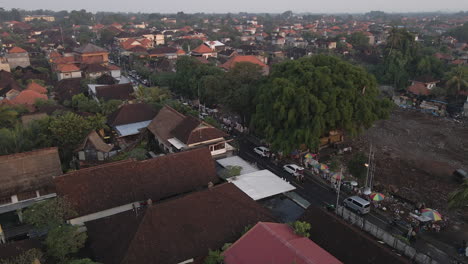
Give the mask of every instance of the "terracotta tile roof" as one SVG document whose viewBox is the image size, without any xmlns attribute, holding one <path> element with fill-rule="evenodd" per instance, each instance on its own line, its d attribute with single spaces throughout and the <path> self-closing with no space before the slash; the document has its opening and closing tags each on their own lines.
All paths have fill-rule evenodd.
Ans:
<svg viewBox="0 0 468 264">
<path fill-rule="evenodd" d="M 59 56 L 61 57 L 57 57 L 51 58 L 51 59 L 53 63 L 58 65 L 61 64 L 70 64 L 75 62 L 75 60 L 74 56 Z"/>
<path fill-rule="evenodd" d="M 121 68 L 113 64 L 109 64 L 106 66 L 108 70 L 121 70 Z"/>
<path fill-rule="evenodd" d="M 207 186 L 209 182 L 217 183 L 218 179 L 216 175 L 215 165 L 209 150 L 205 148 L 192 150 L 168 155 L 143 161 L 128 160 L 119 162 L 110 163 L 99 166 L 74 171 L 54 179 L 58 194 L 69 200 L 80 216 L 108 209 L 137 201 L 142 201 L 150 198 L 155 202 L 176 195 L 193 191 L 199 188 Z"/>
<path fill-rule="evenodd" d="M 412 262 L 396 254 L 385 245 L 379 244 L 375 239 L 358 228 L 350 225 L 333 214 L 315 206 L 309 206 L 308 208 L 300 219 L 320 228 L 313 228 L 309 231 L 311 240 L 340 260 L 345 263 L 368 263 L 391 264 L 408 264 Z"/>
<path fill-rule="evenodd" d="M 116 84 L 112 85 L 100 86 L 96 87 L 96 96 L 97 98 L 101 98 L 105 100 L 110 100 L 114 99 L 119 100 L 129 100 L 134 99 L 133 95 L 134 91 L 133 87 L 131 83 L 126 83 L 128 84 Z"/>
<path fill-rule="evenodd" d="M 196 48 L 192 50 L 192 53 L 204 54 L 205 53 L 212 53 L 214 52 L 211 48 L 204 44 L 202 44 Z"/>
<path fill-rule="evenodd" d="M 171 134 L 182 142 L 188 145 L 207 141 L 220 138 L 227 136 L 224 132 L 205 123 L 203 123 L 198 119 L 191 116 L 188 116 L 172 130 Z"/>
<path fill-rule="evenodd" d="M 206 59 L 203 57 L 195 57 L 196 60 L 203 64 L 209 64 L 210 62 Z"/>
<path fill-rule="evenodd" d="M 57 71 L 60 72 L 64 73 L 69 72 L 76 72 L 81 70 L 76 66 L 73 64 L 60 64 L 58 65 L 57 66 Z"/>
<path fill-rule="evenodd" d="M 408 87 L 408 91 L 414 94 L 419 95 L 428 95 L 430 94 L 430 90 L 423 84 L 419 82 L 416 82 L 415 84 Z"/>
<path fill-rule="evenodd" d="M 46 100 L 48 99 L 47 95 L 41 94 L 35 91 L 31 90 L 22 90 L 20 94 L 11 100 L 11 102 L 15 104 L 30 105 L 34 105 L 38 99 L 42 99 Z"/>
<path fill-rule="evenodd" d="M 27 51 L 19 47 L 15 47 L 11 48 L 8 52 L 9 53 L 27 53 Z"/>
<path fill-rule="evenodd" d="M 240 55 L 232 57 L 229 60 L 220 66 L 221 67 L 227 70 L 228 70 L 234 67 L 235 64 L 241 62 L 248 62 L 259 65 L 259 66 L 264 67 L 264 68 L 268 66 L 262 62 L 256 57 L 252 55 L 247 55 L 243 56 Z"/>
<path fill-rule="evenodd" d="M 122 106 L 118 109 L 109 115 L 107 119 L 107 123 L 112 126 L 116 126 L 121 125 L 134 123 L 151 120 L 155 117 L 157 113 L 150 105 L 143 103 L 139 103 L 135 104 L 126 104 Z"/>
<path fill-rule="evenodd" d="M 101 53 L 107 53 L 109 52 L 105 49 L 97 46 L 90 43 L 89 43 L 84 46 L 79 47 L 74 49 L 74 52 L 82 54 L 86 54 Z"/>
<path fill-rule="evenodd" d="M 106 218 L 86 223 L 92 249 L 100 262 L 117 264 L 144 263 L 172 264 L 181 262 L 191 258 L 196 258 L 207 255 L 209 249 L 217 249 L 222 247 L 224 243 L 231 242 L 237 239 L 246 226 L 254 224 L 260 221 L 274 221 L 273 217 L 266 209 L 262 207 L 231 183 L 227 183 L 209 189 L 189 194 L 183 197 L 160 203 L 155 203 L 142 212 L 143 216 L 135 216 L 135 212 L 130 211 Z M 114 252 L 119 252 L 117 257 Z"/>
<path fill-rule="evenodd" d="M 259 222 L 251 229 L 225 251 L 222 253 L 225 257 L 224 264 L 270 264 L 272 259 L 279 263 L 313 264 L 313 263 L 344 264 L 341 262 L 308 238 L 300 236 L 295 234 L 293 229 L 286 224 Z M 255 251 L 250 250 L 255 247 Z"/>
<path fill-rule="evenodd" d="M 52 177 L 61 175 L 62 173 L 61 165 L 58 153 L 58 149 L 54 147 L 9 155 L 0 156 L 0 180 L 2 183 L 0 186 L 0 193 L 2 197 L 9 196 L 22 192 L 38 190 L 45 187 L 49 187 L 53 186 Z"/>
<path fill-rule="evenodd" d="M 35 82 L 31 82 L 30 85 L 29 83 L 26 89 L 28 90 L 32 90 L 42 94 L 47 94 L 47 89 L 44 87 L 40 85 Z"/>
<path fill-rule="evenodd" d="M 166 144 L 169 144 L 167 140 L 173 137 L 171 131 L 180 123 L 184 120 L 185 116 L 172 108 L 168 106 L 164 106 L 148 126 L 148 130 L 152 133 L 157 136 L 161 139 L 165 141 Z"/>
</svg>

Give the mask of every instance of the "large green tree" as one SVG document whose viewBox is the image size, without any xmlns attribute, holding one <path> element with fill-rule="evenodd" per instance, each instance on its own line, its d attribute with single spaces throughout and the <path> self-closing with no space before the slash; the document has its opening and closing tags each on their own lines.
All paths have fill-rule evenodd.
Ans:
<svg viewBox="0 0 468 264">
<path fill-rule="evenodd" d="M 376 86 L 376 79 L 360 67 L 354 66 L 335 57 L 320 55 L 282 63 L 275 66 L 266 84 L 261 86 L 257 99 L 256 112 L 252 121 L 252 125 L 256 133 L 265 137 L 271 144 L 274 149 L 288 152 L 299 147 L 304 144 L 309 148 L 314 149 L 318 147 L 320 137 L 331 130 L 342 129 L 354 136 L 364 128 L 369 128 L 376 120 L 388 117 L 392 103 L 388 99 L 378 99 L 379 92 Z"/>
<path fill-rule="evenodd" d="M 449 207 L 452 208 L 460 208 L 464 207 L 468 205 L 468 180 L 465 180 L 463 184 L 462 184 L 460 188 L 453 192 L 449 195 Z"/>
<path fill-rule="evenodd" d="M 52 257 L 56 259 L 61 263 L 68 263 L 70 259 L 70 255 L 76 253 L 83 247 L 86 240 L 87 236 L 85 232 L 80 232 L 78 227 L 65 224 L 53 229 L 49 232 L 45 241 L 46 249 L 47 254 Z"/>
<path fill-rule="evenodd" d="M 459 95 L 460 91 L 464 91 L 468 90 L 468 66 L 458 66 L 454 68 L 446 75 L 447 82 L 446 80 L 446 87 L 450 93 L 454 95 Z"/>
<path fill-rule="evenodd" d="M 62 198 L 54 198 L 48 200 L 37 203 L 25 210 L 23 217 L 25 222 L 34 226 L 41 229 L 51 229 L 61 225 L 68 219 L 77 215 L 68 202 Z"/>
<path fill-rule="evenodd" d="M 241 62 L 236 64 L 230 71 L 226 73 L 223 81 L 222 90 L 217 93 L 222 93 L 223 100 L 223 104 L 227 106 L 241 117 L 244 124 L 249 124 L 251 117 L 255 111 L 255 104 L 254 100 L 263 79 L 261 67 L 255 64 L 247 62 Z"/>
</svg>

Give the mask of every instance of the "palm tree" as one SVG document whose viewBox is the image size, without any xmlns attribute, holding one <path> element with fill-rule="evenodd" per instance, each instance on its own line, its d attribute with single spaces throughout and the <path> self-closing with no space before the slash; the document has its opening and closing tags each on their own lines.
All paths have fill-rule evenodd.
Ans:
<svg viewBox="0 0 468 264">
<path fill-rule="evenodd" d="M 468 180 L 465 180 L 464 182 L 459 189 L 453 192 L 449 195 L 449 207 L 452 208 L 459 208 L 468 205 Z"/>
<path fill-rule="evenodd" d="M 460 92 L 461 91 L 465 91 L 468 87 L 468 67 L 464 66 L 459 66 L 455 68 L 448 74 L 448 79 L 446 84 L 447 88 L 454 92 L 457 98 Z"/>
</svg>

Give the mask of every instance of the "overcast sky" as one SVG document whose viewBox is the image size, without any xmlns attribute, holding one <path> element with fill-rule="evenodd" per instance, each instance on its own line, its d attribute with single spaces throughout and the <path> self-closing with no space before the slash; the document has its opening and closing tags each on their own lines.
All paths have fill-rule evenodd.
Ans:
<svg viewBox="0 0 468 264">
<path fill-rule="evenodd" d="M 165 0 L 58 0 L 0 0 L 0 6 L 8 9 L 13 8 L 18 8 L 30 10 L 35 9 L 65 10 L 84 9 L 91 11 L 140 12 L 147 12 L 172 13 L 180 11 L 188 13 L 202 12 L 209 13 L 266 12 L 279 13 L 289 10 L 296 12 L 327 13 L 354 13 L 367 12 L 373 10 L 379 10 L 389 12 L 414 12 L 437 11 L 468 11 L 468 0 L 333 0 L 240 0 L 173 0 L 171 1 Z"/>
</svg>

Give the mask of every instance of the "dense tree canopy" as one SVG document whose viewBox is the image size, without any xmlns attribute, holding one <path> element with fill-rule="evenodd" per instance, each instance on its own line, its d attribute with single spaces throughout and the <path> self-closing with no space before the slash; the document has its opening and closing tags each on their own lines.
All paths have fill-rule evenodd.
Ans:
<svg viewBox="0 0 468 264">
<path fill-rule="evenodd" d="M 303 143 L 310 149 L 318 148 L 319 138 L 331 130 L 342 129 L 354 135 L 363 129 L 370 127 L 374 121 L 388 116 L 392 104 L 386 99 L 378 99 L 379 92 L 376 86 L 376 79 L 363 69 L 352 65 L 337 58 L 323 55 L 313 56 L 279 64 L 274 68 L 266 84 L 262 86 L 257 98 L 257 109 L 252 121 L 253 127 L 257 133 L 264 135 L 275 150 L 289 151 L 296 149 Z"/>
<path fill-rule="evenodd" d="M 468 22 L 465 23 L 465 24 L 459 27 L 457 27 L 449 31 L 447 34 L 456 38 L 458 41 L 463 42 L 467 42 L 468 40 Z"/>
</svg>

